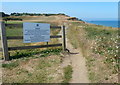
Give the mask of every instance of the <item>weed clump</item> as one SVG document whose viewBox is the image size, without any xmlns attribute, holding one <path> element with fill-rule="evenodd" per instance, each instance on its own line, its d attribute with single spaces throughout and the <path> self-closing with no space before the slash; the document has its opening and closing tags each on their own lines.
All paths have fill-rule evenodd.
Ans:
<svg viewBox="0 0 120 85">
<path fill-rule="evenodd" d="M 20 65 L 19 64 L 16 60 L 15 62 L 13 62 L 6 64 L 2 64 L 2 66 L 3 68 L 12 69 Z"/>
<path fill-rule="evenodd" d="M 63 83 L 69 83 L 69 82 L 72 77 L 72 71 L 73 73 L 72 67 L 73 66 L 69 65 L 68 66 L 64 68 L 64 78 Z"/>
</svg>

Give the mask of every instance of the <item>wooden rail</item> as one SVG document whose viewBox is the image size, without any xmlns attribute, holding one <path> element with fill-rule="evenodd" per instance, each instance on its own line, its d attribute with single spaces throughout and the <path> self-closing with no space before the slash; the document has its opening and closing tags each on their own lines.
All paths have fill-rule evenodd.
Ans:
<svg viewBox="0 0 120 85">
<path fill-rule="evenodd" d="M 47 45 L 43 45 L 31 46 L 25 46 L 13 47 L 8 47 L 9 52 L 10 51 L 15 50 L 20 50 L 29 49 L 40 48 L 51 47 L 55 47 L 62 46 L 62 44 L 51 44 Z"/>
<path fill-rule="evenodd" d="M 8 40 L 13 39 L 23 39 L 23 36 L 11 36 L 7 37 Z M 62 38 L 62 36 L 60 35 L 52 36 L 51 34 L 50 38 Z"/>
<path fill-rule="evenodd" d="M 52 47 L 58 47 L 63 45 L 61 44 L 51 44 L 47 45 L 42 45 L 30 46 L 25 46 L 13 47 L 8 47 L 9 52 L 10 51 L 15 50 L 19 50 L 30 49 L 39 48 Z M 0 48 L 0 52 L 2 52 L 2 48 Z"/>
</svg>

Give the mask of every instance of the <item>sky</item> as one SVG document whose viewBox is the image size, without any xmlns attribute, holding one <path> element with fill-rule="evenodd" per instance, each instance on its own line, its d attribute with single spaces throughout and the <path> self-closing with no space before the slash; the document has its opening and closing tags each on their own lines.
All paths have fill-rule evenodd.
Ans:
<svg viewBox="0 0 120 85">
<path fill-rule="evenodd" d="M 118 17 L 118 2 L 2 2 L 2 11 L 9 14 L 15 12 L 24 13 L 22 12 L 27 13 L 55 13 L 55 14 L 59 13 L 63 13 L 68 15 L 72 17 L 77 17 L 84 20 L 116 20 Z"/>
<path fill-rule="evenodd" d="M 0 0 L 3 2 L 119 2 L 119 0 Z"/>
</svg>

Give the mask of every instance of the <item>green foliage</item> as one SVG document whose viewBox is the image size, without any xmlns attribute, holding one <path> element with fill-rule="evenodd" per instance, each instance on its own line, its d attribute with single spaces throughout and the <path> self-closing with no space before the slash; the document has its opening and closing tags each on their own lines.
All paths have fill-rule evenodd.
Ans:
<svg viewBox="0 0 120 85">
<path fill-rule="evenodd" d="M 72 67 L 73 66 L 69 65 L 68 66 L 64 68 L 64 78 L 63 83 L 69 83 L 69 82 L 72 77 L 73 69 L 72 71 Z"/>
<path fill-rule="evenodd" d="M 13 20 L 22 21 L 22 19 L 20 18 L 12 18 L 7 17 L 3 18 L 3 20 L 8 21 L 9 20 Z"/>
<path fill-rule="evenodd" d="M 93 81 L 95 80 L 95 73 L 94 72 L 90 72 L 89 75 L 89 79 Z"/>
<path fill-rule="evenodd" d="M 24 85 L 21 83 L 11 83 L 11 85 Z"/>
<path fill-rule="evenodd" d="M 21 24 L 21 26 L 23 22 L 21 21 L 8 21 L 4 23 L 8 24 Z M 13 29 L 15 26 L 13 25 Z M 9 28 L 8 25 L 7 27 Z"/>
<path fill-rule="evenodd" d="M 23 35 L 22 30 L 21 28 L 13 27 L 15 28 L 11 27 L 7 28 L 9 27 L 6 28 L 7 32 L 6 31 L 7 36 L 22 36 Z"/>
<path fill-rule="evenodd" d="M 86 30 L 88 34 L 87 35 L 89 38 L 94 39 L 98 37 L 96 36 L 102 37 L 107 36 L 111 36 L 113 32 L 112 31 L 112 30 L 103 29 L 99 29 L 99 27 L 86 26 L 84 29 Z"/>
<path fill-rule="evenodd" d="M 19 64 L 16 60 L 15 62 L 13 62 L 6 64 L 2 64 L 2 67 L 5 68 L 12 69 L 20 65 Z"/>
<path fill-rule="evenodd" d="M 62 13 L 54 14 L 46 14 L 34 13 L 12 13 L 9 15 L 14 16 L 23 16 L 27 15 L 32 16 L 44 16 L 42 15 L 46 16 L 59 15 L 66 15 Z"/>
<path fill-rule="evenodd" d="M 0 17 L 8 17 L 10 15 L 3 13 L 5 12 L 0 12 Z"/>
<path fill-rule="evenodd" d="M 16 51 L 14 55 L 10 56 L 10 59 L 15 59 L 27 57 L 31 57 L 36 54 L 38 54 L 40 55 L 36 57 L 46 57 L 50 55 L 59 55 L 59 53 L 63 50 L 60 48 L 58 49 L 48 49 L 40 51 L 39 49 L 33 49 L 35 50 L 32 49 L 28 50 Z"/>
<path fill-rule="evenodd" d="M 118 37 L 117 39 L 118 34 L 117 36 L 118 33 L 117 30 L 108 29 L 110 30 L 106 29 L 101 29 L 103 28 L 99 29 L 96 27 L 91 27 L 87 26 L 89 27 L 85 27 L 85 31 L 86 30 L 88 34 L 87 35 L 88 39 L 92 39 L 93 41 L 93 38 L 96 42 L 96 45 L 94 45 L 93 50 L 94 53 L 96 54 L 103 55 L 105 58 L 106 56 L 106 58 L 105 62 L 109 64 L 109 66 L 111 62 L 111 64 L 116 61 L 117 61 L 118 57 L 118 50 L 117 52 L 118 48 L 116 47 L 118 47 L 117 43 Z"/>
</svg>

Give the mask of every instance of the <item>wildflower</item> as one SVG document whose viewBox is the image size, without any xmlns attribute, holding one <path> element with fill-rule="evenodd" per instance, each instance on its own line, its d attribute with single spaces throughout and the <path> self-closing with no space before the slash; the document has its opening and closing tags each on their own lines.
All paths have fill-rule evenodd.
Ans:
<svg viewBox="0 0 120 85">
<path fill-rule="evenodd" d="M 118 46 L 115 47 L 118 48 Z"/>
</svg>

